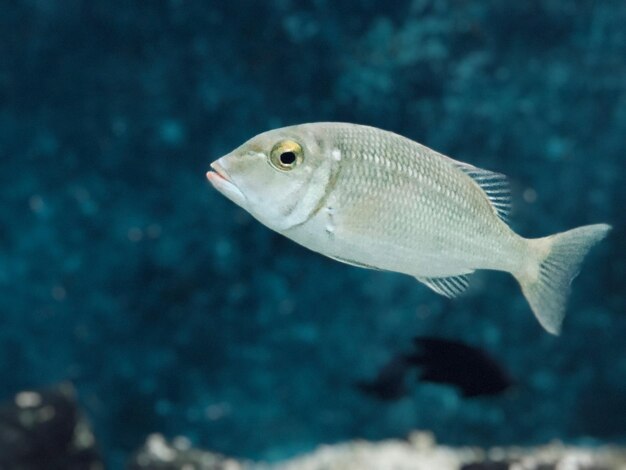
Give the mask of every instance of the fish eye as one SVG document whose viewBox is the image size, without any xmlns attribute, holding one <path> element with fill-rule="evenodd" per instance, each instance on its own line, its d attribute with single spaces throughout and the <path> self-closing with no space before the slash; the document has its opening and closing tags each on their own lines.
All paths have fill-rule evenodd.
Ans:
<svg viewBox="0 0 626 470">
<path fill-rule="evenodd" d="M 277 169 L 283 171 L 288 171 L 292 169 L 302 162 L 304 155 L 302 147 L 299 143 L 291 140 L 285 140 L 276 144 L 272 149 L 270 155 L 270 163 Z"/>
</svg>

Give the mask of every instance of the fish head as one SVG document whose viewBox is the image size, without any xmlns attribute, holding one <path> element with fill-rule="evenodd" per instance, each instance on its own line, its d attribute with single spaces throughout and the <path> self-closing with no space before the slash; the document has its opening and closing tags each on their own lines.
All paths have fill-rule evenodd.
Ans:
<svg viewBox="0 0 626 470">
<path fill-rule="evenodd" d="M 212 171 L 207 172 L 207 177 L 215 189 L 250 213 L 254 217 L 269 227 L 280 232 L 307 221 L 316 209 L 324 196 L 333 170 L 333 162 L 330 145 L 322 138 L 318 129 L 311 125 L 299 125 L 273 130 L 258 135 L 211 164 Z"/>
</svg>

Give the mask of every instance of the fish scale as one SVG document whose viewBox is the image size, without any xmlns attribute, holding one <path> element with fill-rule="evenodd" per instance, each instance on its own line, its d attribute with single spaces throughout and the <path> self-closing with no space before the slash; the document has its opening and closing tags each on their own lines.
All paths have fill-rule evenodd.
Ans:
<svg viewBox="0 0 626 470">
<path fill-rule="evenodd" d="M 454 298 L 469 286 L 468 275 L 479 269 L 506 271 L 515 277 L 541 325 L 552 334 L 559 334 L 571 285 L 587 252 L 609 232 L 610 225 L 595 224 L 536 239 L 527 239 L 513 232 L 505 222 L 510 202 L 505 176 L 454 160 L 413 141 L 388 131 L 350 123 L 309 123 L 272 130 L 258 135 L 215 162 L 207 176 L 215 188 L 269 228 L 314 251 L 344 263 L 365 268 L 393 271 L 411 275 L 439 294 Z"/>
</svg>

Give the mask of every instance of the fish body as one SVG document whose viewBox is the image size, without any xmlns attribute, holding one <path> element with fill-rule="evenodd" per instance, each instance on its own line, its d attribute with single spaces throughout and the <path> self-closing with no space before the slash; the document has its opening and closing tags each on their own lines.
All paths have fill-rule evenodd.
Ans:
<svg viewBox="0 0 626 470">
<path fill-rule="evenodd" d="M 389 132 L 375 132 L 371 127 L 349 125 L 329 125 L 322 131 L 334 144 L 335 162 L 324 201 L 306 221 L 283 231 L 283 235 L 320 253 L 355 264 L 422 277 L 446 277 L 469 273 L 476 269 L 512 270 L 524 255 L 525 244 L 496 214 L 478 185 L 448 159 L 413 141 Z M 516 257 L 501 257 L 503 253 L 514 253 Z"/>
<path fill-rule="evenodd" d="M 610 226 L 598 224 L 539 239 L 526 239 L 513 232 L 505 221 L 509 200 L 506 177 L 452 159 L 400 135 L 372 127 L 346 123 L 311 123 L 277 129 L 260 134 L 212 164 L 214 171 L 206 174 L 213 186 L 270 228 L 312 250 L 342 262 L 362 267 L 402 273 L 413 276 L 441 295 L 453 297 L 464 291 L 468 284 L 467 276 L 478 269 L 506 271 L 516 277 L 540 322 L 549 332 L 558 333 L 564 314 L 569 285 L 588 249 L 605 236 Z"/>
</svg>

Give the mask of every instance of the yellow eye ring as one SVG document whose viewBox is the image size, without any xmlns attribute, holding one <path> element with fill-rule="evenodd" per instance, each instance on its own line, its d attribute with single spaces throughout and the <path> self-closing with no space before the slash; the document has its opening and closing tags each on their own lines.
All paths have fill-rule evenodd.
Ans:
<svg viewBox="0 0 626 470">
<path fill-rule="evenodd" d="M 304 157 L 304 153 L 301 145 L 295 141 L 289 140 L 283 140 L 275 145 L 272 149 L 270 155 L 270 163 L 277 169 L 281 171 L 287 171 L 291 170 L 301 163 Z"/>
</svg>

